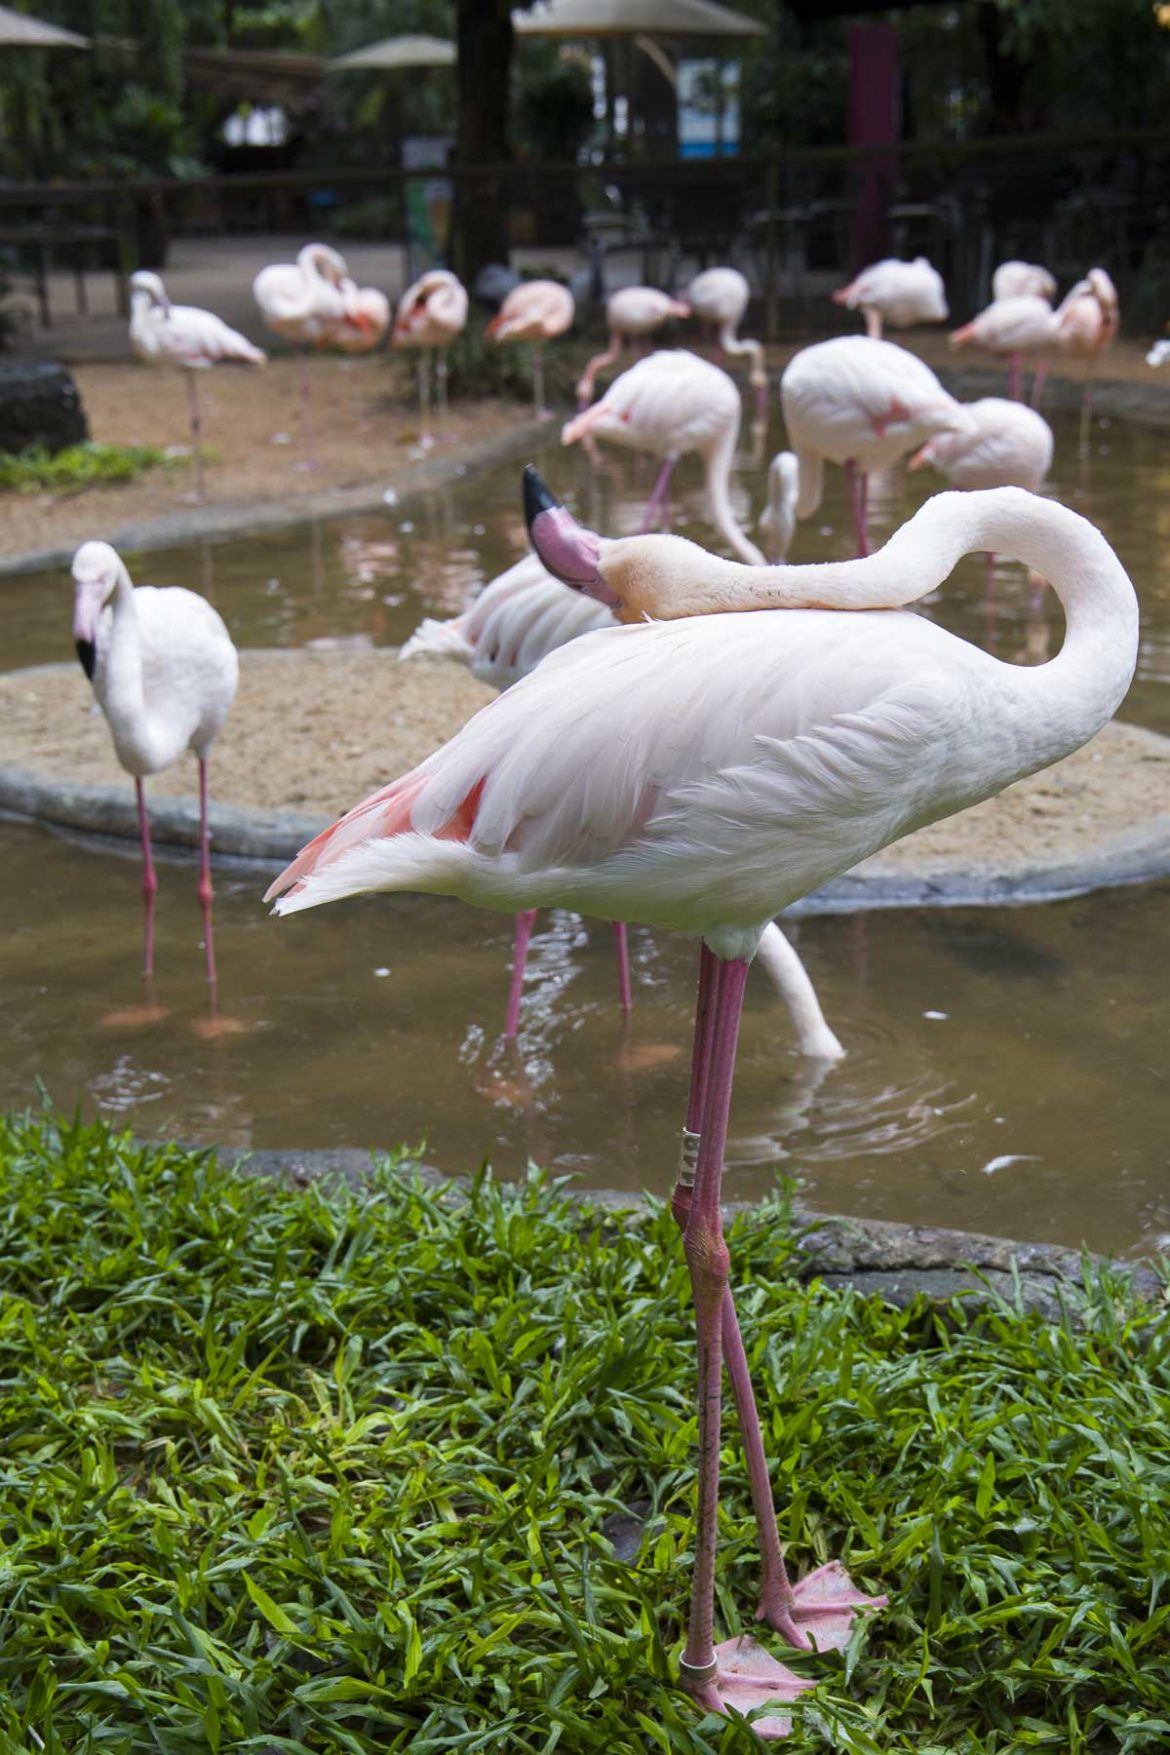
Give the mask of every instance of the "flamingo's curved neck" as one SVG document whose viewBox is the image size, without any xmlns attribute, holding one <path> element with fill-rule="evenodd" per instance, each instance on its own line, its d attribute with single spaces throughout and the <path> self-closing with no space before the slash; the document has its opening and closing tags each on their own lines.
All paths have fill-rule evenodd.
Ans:
<svg viewBox="0 0 1170 1755">
<path fill-rule="evenodd" d="M 711 521 L 720 534 L 749 567 L 763 566 L 764 556 L 747 538 L 735 518 L 730 495 L 731 470 L 738 438 L 739 425 L 736 419 L 728 423 L 704 455 L 704 468 Z"/>
<path fill-rule="evenodd" d="M 116 733 L 119 725 L 138 731 L 145 725 L 145 703 L 143 679 L 141 635 L 133 585 L 124 567 L 120 571 L 110 607 L 109 631 L 99 650 L 102 705 Z"/>
<path fill-rule="evenodd" d="M 749 379 L 753 386 L 766 386 L 767 381 L 764 363 L 764 355 L 761 343 L 753 339 L 742 338 L 737 335 L 734 322 L 722 326 L 719 331 L 719 346 L 727 353 L 734 356 L 749 356 L 751 360 Z"/>
</svg>

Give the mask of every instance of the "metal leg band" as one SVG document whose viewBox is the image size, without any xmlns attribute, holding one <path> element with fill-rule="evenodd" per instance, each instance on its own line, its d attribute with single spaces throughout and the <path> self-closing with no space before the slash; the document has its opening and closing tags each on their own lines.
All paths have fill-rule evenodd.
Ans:
<svg viewBox="0 0 1170 1755">
<path fill-rule="evenodd" d="M 678 1186 L 685 1188 L 693 1188 L 695 1184 L 698 1157 L 701 1135 L 683 1127 L 680 1148 L 678 1174 Z"/>
</svg>

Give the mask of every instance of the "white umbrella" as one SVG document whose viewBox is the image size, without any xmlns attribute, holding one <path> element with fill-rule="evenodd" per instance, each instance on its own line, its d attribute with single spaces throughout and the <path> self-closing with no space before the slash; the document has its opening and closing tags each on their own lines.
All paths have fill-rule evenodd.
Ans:
<svg viewBox="0 0 1170 1755">
<path fill-rule="evenodd" d="M 431 66 L 453 66 L 458 58 L 454 42 L 427 35 L 401 35 L 381 40 L 331 60 L 327 64 L 328 71 L 392 70 Z"/>
<path fill-rule="evenodd" d="M 769 35 L 768 26 L 711 0 L 541 0 L 529 10 L 512 13 L 513 28 L 518 35 L 601 37 L 663 36 L 758 37 Z"/>
<path fill-rule="evenodd" d="M 0 5 L 0 46 L 28 48 L 64 48 L 85 49 L 90 47 L 89 38 Z"/>
</svg>

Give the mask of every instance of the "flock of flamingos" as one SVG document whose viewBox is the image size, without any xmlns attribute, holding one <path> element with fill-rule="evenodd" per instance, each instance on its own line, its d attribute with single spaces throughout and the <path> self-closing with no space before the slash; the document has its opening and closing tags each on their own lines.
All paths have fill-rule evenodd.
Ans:
<svg viewBox="0 0 1170 1755">
<path fill-rule="evenodd" d="M 725 353 L 748 358 L 757 413 L 769 395 L 762 348 L 738 336 L 749 288 L 734 269 L 704 271 L 679 300 L 650 288 L 626 288 L 608 301 L 609 347 L 587 366 L 563 441 L 611 442 L 651 453 L 662 463 L 640 535 L 610 538 L 582 527 L 530 468 L 523 486 L 532 553 L 490 584 L 463 616 L 422 626 L 402 653 L 446 653 L 496 685 L 499 697 L 419 766 L 360 803 L 303 849 L 267 892 L 281 916 L 368 891 L 423 890 L 518 915 L 506 1030 L 516 1032 L 525 952 L 537 908 L 563 907 L 616 924 L 622 1004 L 630 1004 L 625 922 L 685 932 L 701 942 L 694 1049 L 674 1206 L 692 1279 L 699 1352 L 699 1479 L 693 1593 L 680 1683 L 702 1708 L 754 1714 L 757 1735 L 778 1738 L 790 1727 L 784 1706 L 809 1685 L 746 1634 L 715 1643 L 714 1606 L 723 1365 L 727 1368 L 746 1453 L 763 1562 L 758 1617 L 794 1649 L 842 1647 L 857 1616 L 881 1608 L 836 1561 L 793 1583 L 786 1568 L 721 1228 L 720 1189 L 738 1031 L 749 963 L 760 954 L 789 1002 L 804 1052 L 831 1057 L 842 1053 L 776 914 L 915 828 L 963 809 L 1071 753 L 1104 726 L 1128 690 L 1137 652 L 1138 606 L 1132 585 L 1104 537 L 1080 515 L 1036 494 L 1052 458 L 1052 433 L 1036 408 L 1019 401 L 1022 365 L 1032 366 L 1039 403 L 1046 360 L 1057 350 L 1094 366 L 1117 332 L 1117 298 L 1107 273 L 1095 268 L 1058 303 L 1045 269 L 1011 262 L 996 271 L 994 303 L 951 338 L 1010 361 L 1012 396 L 960 404 L 916 356 L 882 338 L 882 328 L 947 318 L 941 278 L 922 260 L 879 263 L 833 296 L 865 317 L 866 331 L 802 348 L 779 380 L 789 448 L 773 460 L 758 550 L 735 521 L 727 489 L 742 413 L 737 385 L 709 360 L 679 349 L 645 354 L 594 400 L 597 375 L 620 363 L 624 347 L 689 314 L 715 325 Z M 74 557 L 74 638 L 125 768 L 135 778 L 143 847 L 148 972 L 156 886 L 142 781 L 191 749 L 198 760 L 202 824 L 199 882 L 209 980 L 215 981 L 207 804 L 208 754 L 234 698 L 239 666 L 227 628 L 208 602 L 185 590 L 136 588 L 112 547 L 91 540 Z M 911 610 L 969 553 L 998 552 L 1032 567 L 1059 595 L 1067 625 L 1060 654 L 1033 669 L 1005 663 Z M 315 244 L 254 282 L 265 323 L 298 346 L 370 347 L 390 327 L 387 300 L 353 285 L 337 252 Z M 134 276 L 131 338 L 142 357 L 186 369 L 198 451 L 196 370 L 225 359 L 260 364 L 265 356 L 208 312 L 170 305 L 157 275 Z M 434 270 L 404 294 L 391 338 L 438 360 L 439 401 L 445 396 L 443 349 L 467 322 L 468 298 L 452 275 Z M 874 554 L 867 554 L 866 476 L 907 456 L 964 490 L 934 496 Z M 796 522 L 816 510 L 827 460 L 848 474 L 859 558 L 798 567 L 783 562 Z M 572 295 L 554 282 L 521 283 L 487 326 L 492 341 L 531 343 L 538 408 L 540 348 L 570 327 Z M 668 532 L 670 470 L 688 450 L 703 458 L 711 522 L 734 561 Z"/>
</svg>

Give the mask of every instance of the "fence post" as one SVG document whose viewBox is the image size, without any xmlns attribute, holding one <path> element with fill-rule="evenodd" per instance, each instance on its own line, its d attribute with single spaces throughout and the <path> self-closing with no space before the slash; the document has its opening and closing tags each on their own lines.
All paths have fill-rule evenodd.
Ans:
<svg viewBox="0 0 1170 1755">
<path fill-rule="evenodd" d="M 778 312 L 777 233 L 777 212 L 779 201 L 779 184 L 778 163 L 774 157 L 767 161 L 765 184 L 765 254 L 764 295 L 765 302 L 764 327 L 766 341 L 776 341 L 779 329 Z"/>
</svg>

